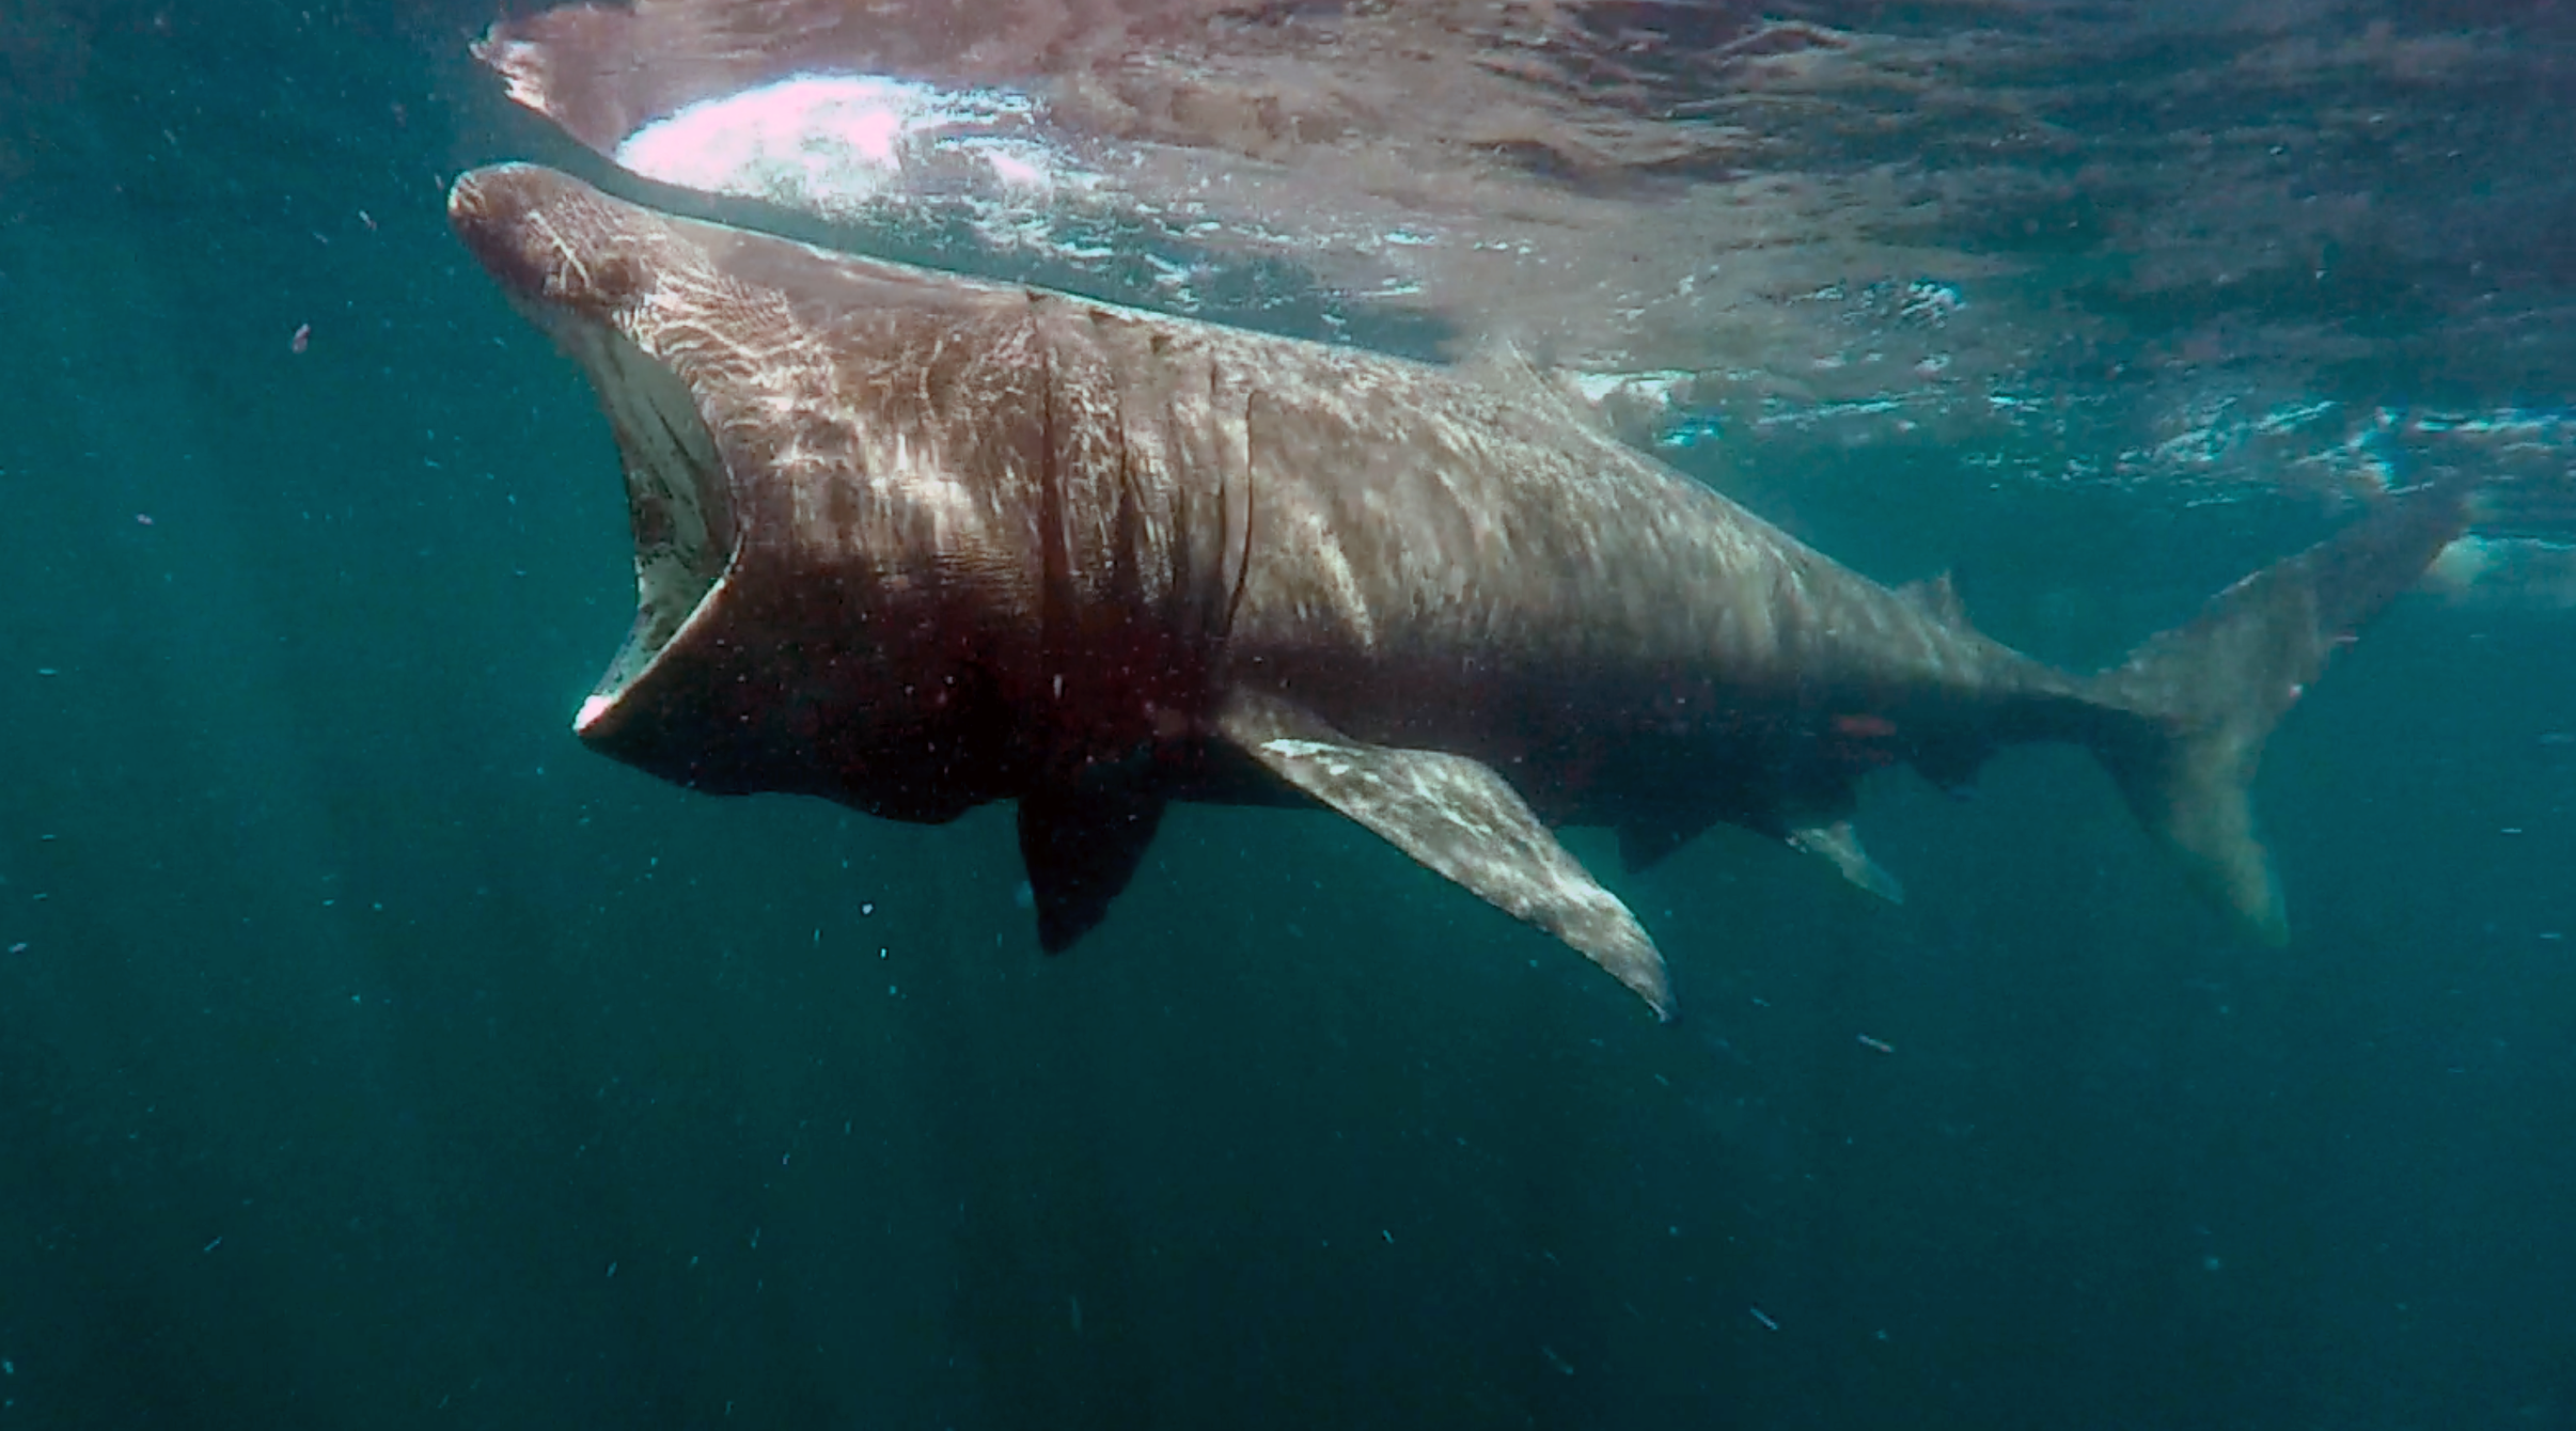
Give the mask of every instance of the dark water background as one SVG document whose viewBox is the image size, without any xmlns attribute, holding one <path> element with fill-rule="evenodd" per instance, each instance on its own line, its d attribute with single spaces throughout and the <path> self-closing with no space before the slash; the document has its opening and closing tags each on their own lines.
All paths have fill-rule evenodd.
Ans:
<svg viewBox="0 0 2576 1431">
<path fill-rule="evenodd" d="M 0 223 L 0 551 L 0 1426 L 1330 1426 L 2576 1427 L 2576 682 L 2565 615 L 2401 603 L 2275 741 L 2260 790 L 2300 936 L 2286 951 L 2247 949 L 2179 893 L 2091 766 L 2069 751 L 2009 754 L 1966 804 L 1898 779 L 1874 789 L 1863 828 L 1912 901 L 1880 909 L 1790 855 L 1721 832 L 1617 888 L 1664 944 L 1689 1021 L 1665 1030 L 1583 963 L 1325 816 L 1178 811 L 1109 925 L 1064 960 L 1035 953 L 1006 811 L 919 832 L 796 801 L 693 798 L 581 752 L 566 720 L 627 624 L 628 552 L 611 447 L 577 375 L 510 314 L 444 231 L 439 194 L 462 163 L 556 152 L 462 58 L 475 17 L 240 7 L 227 25 L 111 7 L 90 22 L 75 78 L 17 48 Z M 2199 504 L 2129 491 L 2004 489 L 1933 449 L 1735 464 L 1729 488 L 1882 577 L 1958 564 L 1982 623 L 2061 660 L 2098 660 L 2331 521 L 2313 502 Z"/>
</svg>

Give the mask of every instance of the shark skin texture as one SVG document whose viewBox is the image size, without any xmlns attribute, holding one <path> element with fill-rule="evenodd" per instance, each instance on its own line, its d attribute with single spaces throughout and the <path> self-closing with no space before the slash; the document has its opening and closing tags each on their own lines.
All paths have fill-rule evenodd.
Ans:
<svg viewBox="0 0 2576 1431">
<path fill-rule="evenodd" d="M 1582 952 L 1668 1019 L 1676 1009 L 1662 958 L 1638 919 L 1557 842 L 1559 826 L 1609 826 L 1636 867 L 1725 822 L 1817 855 L 1865 890 L 1898 896 L 1850 829 L 1861 776 L 1900 763 L 1955 787 L 2005 744 L 2062 740 L 2090 749 L 2191 883 L 2259 939 L 2286 938 L 2283 898 L 2255 831 L 2248 793 L 2265 739 L 2349 633 L 2412 583 L 2467 523 L 2465 481 L 2403 493 L 2318 546 L 2247 577 L 2113 668 L 2088 677 L 2055 670 L 1977 633 L 1945 583 L 1880 586 L 1608 434 L 1577 401 L 1511 358 L 1447 369 L 844 254 L 650 211 L 545 168 L 510 164 L 464 174 L 449 198 L 452 227 L 517 308 L 587 372 L 617 438 L 634 532 L 639 611 L 631 635 L 575 721 L 591 748 L 697 791 L 815 794 L 888 819 L 939 824 L 989 801 L 1013 800 L 1043 948 L 1064 950 L 1105 917 L 1173 801 L 1326 808 L 1360 823 L 1433 872 Z"/>
</svg>

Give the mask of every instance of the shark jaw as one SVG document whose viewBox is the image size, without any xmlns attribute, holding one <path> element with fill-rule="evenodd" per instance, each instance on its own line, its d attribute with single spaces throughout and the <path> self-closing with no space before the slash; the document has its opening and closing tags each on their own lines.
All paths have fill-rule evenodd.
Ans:
<svg viewBox="0 0 2576 1431">
<path fill-rule="evenodd" d="M 629 635 L 575 718 L 574 732 L 585 739 L 603 735 L 622 698 L 714 608 L 736 556 L 729 473 L 697 406 L 679 377 L 612 327 L 554 314 L 556 338 L 585 370 L 610 420 L 620 453 L 633 536 L 637 610 Z"/>
</svg>

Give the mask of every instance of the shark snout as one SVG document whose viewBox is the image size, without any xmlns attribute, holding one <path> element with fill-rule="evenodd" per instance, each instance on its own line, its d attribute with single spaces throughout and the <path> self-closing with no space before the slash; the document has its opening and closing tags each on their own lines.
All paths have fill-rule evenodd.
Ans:
<svg viewBox="0 0 2576 1431">
<path fill-rule="evenodd" d="M 565 309 L 591 318 L 604 318 L 635 303 L 652 282 L 647 267 L 625 242 L 603 195 L 568 176 L 538 166 L 513 163 L 468 171 L 454 182 L 447 202 L 452 230 L 511 298 L 528 307 Z"/>
</svg>

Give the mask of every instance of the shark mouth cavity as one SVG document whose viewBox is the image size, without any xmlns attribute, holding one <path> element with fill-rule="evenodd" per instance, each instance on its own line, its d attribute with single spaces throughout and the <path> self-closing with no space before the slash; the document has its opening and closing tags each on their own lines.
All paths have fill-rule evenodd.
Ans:
<svg viewBox="0 0 2576 1431">
<path fill-rule="evenodd" d="M 577 734 L 588 735 L 714 601 L 732 564 L 735 547 L 728 472 L 696 404 L 678 376 L 612 329 L 583 323 L 566 345 L 588 374 L 609 416 L 621 456 L 633 535 L 638 610 L 625 642 L 574 721 Z"/>
</svg>

